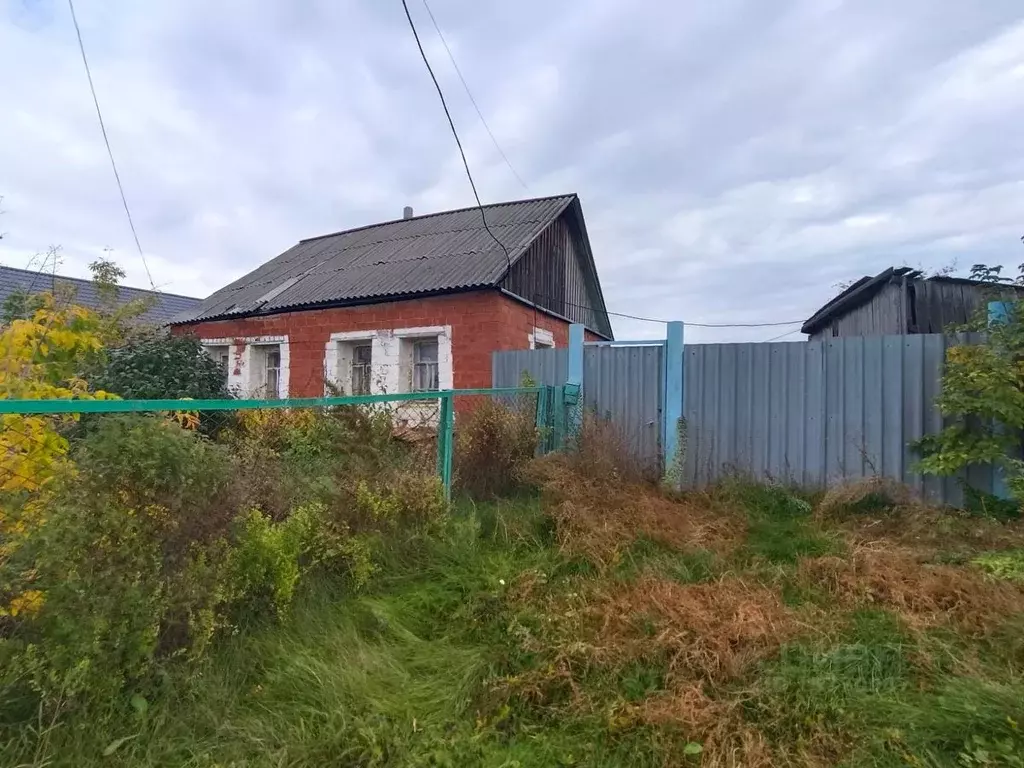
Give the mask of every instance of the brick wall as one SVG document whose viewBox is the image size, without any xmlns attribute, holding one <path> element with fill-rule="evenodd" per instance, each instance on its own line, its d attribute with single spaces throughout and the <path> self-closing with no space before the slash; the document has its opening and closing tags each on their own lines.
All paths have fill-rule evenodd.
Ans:
<svg viewBox="0 0 1024 768">
<path fill-rule="evenodd" d="M 289 395 L 293 397 L 320 397 L 324 390 L 324 357 L 327 343 L 332 333 L 430 326 L 450 326 L 455 389 L 491 387 L 491 352 L 498 350 L 527 349 L 533 324 L 552 333 L 557 348 L 568 344 L 568 324 L 492 290 L 466 293 L 350 307 L 307 310 L 260 317 L 204 322 L 174 327 L 173 333 L 193 333 L 203 339 L 289 336 Z M 588 339 L 598 338 L 588 332 Z"/>
</svg>

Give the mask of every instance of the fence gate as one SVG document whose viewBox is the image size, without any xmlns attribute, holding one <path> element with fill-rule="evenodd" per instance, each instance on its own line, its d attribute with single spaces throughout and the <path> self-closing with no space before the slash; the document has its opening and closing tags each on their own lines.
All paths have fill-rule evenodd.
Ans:
<svg viewBox="0 0 1024 768">
<path fill-rule="evenodd" d="M 664 343 L 586 344 L 583 354 L 584 406 L 586 410 L 610 421 L 616 425 L 632 451 L 652 473 L 660 473 L 662 465 L 662 406 L 665 382 L 664 359 Z M 520 386 L 528 380 L 539 385 L 559 386 L 566 383 L 568 374 L 568 349 L 545 349 L 495 352 L 492 356 L 492 387 Z"/>
</svg>

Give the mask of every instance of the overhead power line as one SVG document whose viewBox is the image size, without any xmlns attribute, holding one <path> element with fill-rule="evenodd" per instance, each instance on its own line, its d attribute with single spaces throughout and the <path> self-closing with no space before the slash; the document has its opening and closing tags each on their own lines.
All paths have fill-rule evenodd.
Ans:
<svg viewBox="0 0 1024 768">
<path fill-rule="evenodd" d="M 504 245 L 494 234 L 488 226 L 484 209 L 479 196 L 467 159 L 440 85 L 434 73 L 423 47 L 407 4 L 407 0 L 401 0 L 406 17 L 420 54 L 437 92 L 460 154 L 464 168 L 480 213 L 484 228 L 494 241 L 501 249 L 505 257 L 507 268 L 510 272 L 512 264 L 508 251 Z"/>
<path fill-rule="evenodd" d="M 766 341 L 762 343 L 768 343 L 776 341 L 791 335 L 795 333 L 800 333 L 800 328 L 794 329 L 779 335 L 766 340 Z"/>
<path fill-rule="evenodd" d="M 131 232 L 151 287 L 155 292 L 156 288 L 145 255 L 141 246 L 114 158 L 93 81 L 80 29 L 72 0 L 68 0 L 70 10 L 90 90 L 96 111 L 103 138 Z"/>
<path fill-rule="evenodd" d="M 511 259 L 505 246 L 494 234 L 487 224 L 486 216 L 460 139 L 441 87 L 425 52 L 406 0 L 401 0 L 405 15 L 415 40 L 419 52 L 436 90 L 455 141 L 485 229 L 504 254 L 508 270 L 511 270 Z M 423 0 L 424 5 L 472 102 L 492 139 L 513 172 L 526 187 L 525 184 L 508 161 L 486 123 L 451 52 L 429 7 L 427 0 Z M 803 322 L 803 320 L 763 323 L 708 324 L 688 322 L 689 326 L 711 328 L 752 327 L 768 327 L 790 325 Z M 626 318 L 646 322 L 667 323 L 665 320 L 595 309 L 589 306 L 566 302 L 568 305 L 606 315 Z"/>
<path fill-rule="evenodd" d="M 740 328 L 777 327 L 798 324 L 803 324 L 803 320 L 769 322 L 759 323 L 704 323 L 685 321 L 686 326 L 706 328 Z M 668 320 L 640 316 L 599 309 L 589 306 L 566 301 L 566 305 L 600 314 L 626 318 L 640 321 L 666 324 Z"/>
<path fill-rule="evenodd" d="M 770 327 L 778 327 L 797 324 L 802 324 L 805 320 L 796 320 L 792 321 L 767 322 L 759 323 L 705 323 L 687 322 L 686 324 L 690 326 L 706 328 L 747 328 Z"/>
<path fill-rule="evenodd" d="M 530 191 L 529 187 L 513 166 L 491 130 L 469 87 L 467 82 L 451 50 L 427 1 L 423 0 L 423 4 L 432 23 L 465 90 L 467 95 L 492 142 L 505 163 L 520 184 L 525 190 Z"/>
</svg>

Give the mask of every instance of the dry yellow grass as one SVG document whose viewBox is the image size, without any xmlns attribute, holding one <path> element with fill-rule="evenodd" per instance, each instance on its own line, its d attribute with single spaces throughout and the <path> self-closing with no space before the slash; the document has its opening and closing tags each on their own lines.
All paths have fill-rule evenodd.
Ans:
<svg viewBox="0 0 1024 768">
<path fill-rule="evenodd" d="M 584 473 L 562 456 L 551 456 L 534 463 L 530 473 L 542 488 L 548 512 L 555 522 L 558 545 L 565 554 L 586 557 L 597 565 L 606 567 L 618 561 L 620 554 L 641 536 L 680 550 L 693 549 L 708 549 L 723 553 L 731 552 L 741 542 L 745 524 L 740 515 L 728 515 L 707 505 L 667 497 L 656 486 L 636 480 L 629 482 Z"/>
<path fill-rule="evenodd" d="M 970 568 L 922 563 L 913 553 L 895 547 L 859 547 L 847 558 L 827 557 L 806 559 L 799 565 L 799 576 L 808 585 L 823 589 L 845 604 L 878 606 L 895 610 L 905 618 L 911 626 L 922 627 L 954 622 L 961 631 L 973 636 L 986 634 L 1015 613 L 1024 611 L 1024 591 L 1017 584 L 989 579 L 980 572 Z"/>
</svg>

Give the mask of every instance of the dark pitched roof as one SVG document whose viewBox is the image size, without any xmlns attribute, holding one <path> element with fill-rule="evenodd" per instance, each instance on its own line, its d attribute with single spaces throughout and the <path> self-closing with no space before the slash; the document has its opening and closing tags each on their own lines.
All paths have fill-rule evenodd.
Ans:
<svg viewBox="0 0 1024 768">
<path fill-rule="evenodd" d="M 473 207 L 392 221 L 302 240 L 290 249 L 204 300 L 197 309 L 174 319 L 177 323 L 275 312 L 335 303 L 355 303 L 421 294 L 440 293 L 495 286 L 509 270 L 505 255 L 483 227 L 479 208 Z M 573 194 L 483 206 L 489 228 L 505 247 L 513 264 L 525 251 L 535 238 L 578 198 Z"/>
<path fill-rule="evenodd" d="M 891 267 L 874 276 L 864 276 L 843 291 L 814 313 L 801 327 L 801 333 L 813 334 L 833 320 L 868 302 L 892 280 L 897 278 L 911 280 L 927 280 L 931 282 L 942 282 L 976 286 L 989 284 L 982 281 L 943 275 L 924 277 L 922 272 L 909 267 Z M 1021 287 L 1008 285 L 1002 287 L 1020 295 Z"/>
<path fill-rule="evenodd" d="M 93 309 L 100 305 L 100 300 L 92 281 L 8 267 L 0 265 L 0 303 L 4 302 L 11 294 L 20 291 L 32 294 L 47 292 L 69 287 L 74 290 L 76 303 Z M 173 294 L 127 287 L 119 287 L 119 299 L 125 302 L 141 298 L 156 297 L 153 306 L 143 315 L 143 319 L 148 322 L 163 325 L 169 323 L 171 318 L 183 312 L 191 310 L 200 304 L 201 299 Z"/>
</svg>

